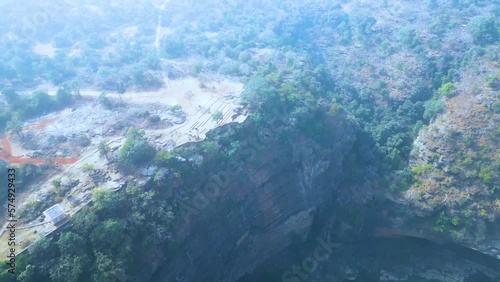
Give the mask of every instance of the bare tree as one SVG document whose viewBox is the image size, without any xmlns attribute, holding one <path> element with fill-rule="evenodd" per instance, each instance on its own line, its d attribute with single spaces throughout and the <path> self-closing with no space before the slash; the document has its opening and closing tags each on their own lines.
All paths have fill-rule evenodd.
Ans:
<svg viewBox="0 0 500 282">
<path fill-rule="evenodd" d="M 118 93 L 120 98 L 120 102 L 123 106 L 122 93 L 123 95 L 126 91 L 126 87 L 124 82 L 122 81 L 117 85 L 116 90 Z"/>
</svg>

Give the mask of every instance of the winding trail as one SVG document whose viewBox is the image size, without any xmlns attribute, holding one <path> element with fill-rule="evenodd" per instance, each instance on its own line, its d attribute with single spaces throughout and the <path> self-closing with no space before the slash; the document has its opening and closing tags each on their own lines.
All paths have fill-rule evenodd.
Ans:
<svg viewBox="0 0 500 282">
<path fill-rule="evenodd" d="M 160 52 L 159 51 L 160 43 L 161 25 L 162 20 L 162 16 L 161 13 L 158 17 L 157 27 L 157 31 L 156 35 L 155 44 L 157 54 L 159 57 Z M 164 11 L 166 4 L 171 0 L 165 0 L 161 7 L 159 9 L 162 11 Z"/>
</svg>

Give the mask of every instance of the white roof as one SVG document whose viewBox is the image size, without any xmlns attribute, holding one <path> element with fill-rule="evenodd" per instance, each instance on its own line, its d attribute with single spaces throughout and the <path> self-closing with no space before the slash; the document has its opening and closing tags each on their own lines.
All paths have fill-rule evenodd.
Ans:
<svg viewBox="0 0 500 282">
<path fill-rule="evenodd" d="M 55 205 L 49 208 L 45 211 L 44 210 L 43 214 L 50 219 L 53 219 L 59 216 L 64 213 L 63 207 L 59 204 L 55 204 Z"/>
</svg>

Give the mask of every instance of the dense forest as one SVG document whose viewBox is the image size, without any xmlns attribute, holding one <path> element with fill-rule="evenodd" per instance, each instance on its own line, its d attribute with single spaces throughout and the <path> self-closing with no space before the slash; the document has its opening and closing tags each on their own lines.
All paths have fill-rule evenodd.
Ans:
<svg viewBox="0 0 500 282">
<path fill-rule="evenodd" d="M 480 70 L 471 75 L 497 94 L 500 87 L 499 58 L 500 22 L 500 4 L 496 1 L 460 0 L 432 0 L 399 4 L 393 1 L 238 1 L 148 1 L 102 2 L 87 0 L 74 3 L 60 0 L 51 4 L 35 2 L 17 7 L 6 1 L 0 7 L 5 15 L 0 20 L 0 73 L 0 131 L 21 134 L 24 121 L 70 106 L 81 98 L 80 89 L 95 89 L 103 92 L 100 103 L 110 105 L 104 93 L 120 93 L 127 101 L 127 91 L 157 89 L 163 86 L 163 61 L 181 61 L 190 67 L 185 75 L 197 76 L 207 73 L 216 73 L 243 81 L 242 104 L 250 110 L 250 128 L 266 125 L 278 109 L 286 127 L 275 142 L 284 142 L 296 134 L 308 137 L 329 150 L 331 125 L 329 121 L 339 116 L 349 118 L 357 129 L 355 146 L 346 159 L 345 186 L 370 182 L 395 196 L 422 182 L 436 166 L 409 163 L 413 145 L 422 130 L 430 126 L 438 115 L 445 114 L 448 101 L 464 92 L 463 84 L 471 78 L 466 69 Z M 181 201 L 166 196 L 173 186 L 191 193 L 186 184 L 178 184 L 179 179 L 194 177 L 199 166 L 191 159 L 200 154 L 208 164 L 241 157 L 241 146 L 247 139 L 248 127 L 236 126 L 234 130 L 211 134 L 198 146 L 182 146 L 172 151 L 156 150 L 149 144 L 140 128 L 130 128 L 122 133 L 127 140 L 116 153 L 110 153 L 105 144 L 98 145 L 101 155 L 115 159 L 118 170 L 132 175 L 141 168 L 154 165 L 158 168 L 148 188 L 131 186 L 116 193 L 97 188 L 92 191 L 92 204 L 73 217 L 71 228 L 35 242 L 18 259 L 18 276 L 12 276 L 3 263 L 0 281 L 112 281 L 135 276 L 154 260 L 156 248 L 175 254 L 177 245 L 175 227 L 181 216 Z M 500 163 L 497 153 L 500 129 L 495 123 L 480 141 L 471 136 L 456 134 L 457 146 L 469 146 L 480 154 L 474 161 L 458 155 L 450 173 L 456 181 L 467 181 L 491 191 L 479 209 L 496 215 L 500 196 Z M 476 234 L 468 223 L 475 215 L 449 214 L 443 211 L 435 219 L 435 232 Z M 28 185 L 33 178 L 44 173 L 51 164 L 38 165 L 27 163 L 19 167 L 21 183 Z M 32 50 L 36 44 L 51 44 L 55 49 L 53 56 L 39 55 Z M 155 47 L 157 20 L 161 14 L 163 27 L 169 28 Z M 497 97 L 485 111 L 492 117 L 500 113 L 500 102 Z M 481 64 L 496 66 L 496 71 L 481 71 Z M 135 32 L 128 36 L 118 31 L 134 27 Z M 55 95 L 48 95 L 46 87 L 58 89 Z M 0 170 L 5 171 L 9 164 L 0 160 Z"/>
</svg>

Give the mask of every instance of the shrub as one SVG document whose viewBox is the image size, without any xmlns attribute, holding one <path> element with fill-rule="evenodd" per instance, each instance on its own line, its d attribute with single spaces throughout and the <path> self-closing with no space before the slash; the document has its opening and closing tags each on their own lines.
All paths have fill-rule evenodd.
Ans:
<svg viewBox="0 0 500 282">
<path fill-rule="evenodd" d="M 20 210 L 19 215 L 23 220 L 25 222 L 29 222 L 35 219 L 39 216 L 45 205 L 42 202 L 38 201 L 31 201 L 28 203 Z"/>
<path fill-rule="evenodd" d="M 499 114 L 500 112 L 500 102 L 496 101 L 497 102 L 493 102 L 491 106 L 491 109 L 494 113 Z"/>
<path fill-rule="evenodd" d="M 19 169 L 19 178 L 22 183 L 26 185 L 32 181 L 36 181 L 37 177 L 43 173 L 41 166 L 31 163 L 28 162 L 21 165 Z"/>
<path fill-rule="evenodd" d="M 70 104 L 72 104 L 71 103 L 73 99 L 72 95 L 70 91 L 67 87 L 62 87 L 57 90 L 55 99 L 56 104 L 60 107 L 64 107 Z"/>
<path fill-rule="evenodd" d="M 458 175 L 461 173 L 461 168 L 459 166 L 455 165 L 450 168 L 450 172 L 453 174 Z"/>
<path fill-rule="evenodd" d="M 229 62 L 222 64 L 220 67 L 220 72 L 225 75 L 231 75 L 236 76 L 240 74 L 239 64 L 236 62 Z"/>
<path fill-rule="evenodd" d="M 161 120 L 160 116 L 156 115 L 151 115 L 153 116 L 149 117 L 148 122 L 151 124 L 156 124 L 160 122 Z"/>
<path fill-rule="evenodd" d="M 436 221 L 435 225 L 433 229 L 434 231 L 441 232 L 449 231 L 452 223 L 452 219 L 449 218 L 444 211 L 442 211 L 437 218 Z"/>
<path fill-rule="evenodd" d="M 456 87 L 454 83 L 449 82 L 444 84 L 437 90 L 440 96 L 448 97 L 452 97 L 456 95 L 457 91 Z"/>
<path fill-rule="evenodd" d="M 468 147 L 472 147 L 474 144 L 474 138 L 471 136 L 468 135 L 464 137 L 464 142 Z"/>
<path fill-rule="evenodd" d="M 61 179 L 54 179 L 51 183 L 54 188 L 59 189 L 61 186 Z"/>
<path fill-rule="evenodd" d="M 176 113 L 180 111 L 182 111 L 182 107 L 179 105 L 172 105 L 174 106 L 170 106 L 169 110 L 173 113 L 175 114 Z"/>
<path fill-rule="evenodd" d="M 398 36 L 402 46 L 415 47 L 418 43 L 419 45 L 419 38 L 418 40 L 416 29 L 412 26 L 408 26 L 404 27 L 398 31 Z"/>
<path fill-rule="evenodd" d="M 246 83 L 243 90 L 241 94 L 241 98 L 243 102 L 248 104 L 252 107 L 256 107 L 261 104 L 265 102 L 275 95 L 275 89 L 269 84 L 267 80 L 261 77 L 253 77 Z"/>
<path fill-rule="evenodd" d="M 98 97 L 98 102 L 104 107 L 108 109 L 109 109 L 113 108 L 113 104 L 111 100 L 106 95 L 103 91 Z"/>
<path fill-rule="evenodd" d="M 164 167 L 168 166 L 170 160 L 176 157 L 173 151 L 169 151 L 161 150 L 157 152 L 154 160 L 155 164 L 160 167 Z"/>
<path fill-rule="evenodd" d="M 462 161 L 462 165 L 466 166 L 470 166 L 473 162 L 471 158 L 469 157 L 468 157 Z"/>
<path fill-rule="evenodd" d="M 85 135 L 81 135 L 77 137 L 75 141 L 76 141 L 76 144 L 82 147 L 86 147 L 90 145 L 91 143 L 91 141 L 89 137 Z"/>
<path fill-rule="evenodd" d="M 218 110 L 214 112 L 211 115 L 212 120 L 217 122 L 223 119 L 223 115 L 222 111 Z"/>
<path fill-rule="evenodd" d="M 424 111 L 423 118 L 427 120 L 430 120 L 434 118 L 440 113 L 444 111 L 444 105 L 443 101 L 439 100 L 429 100 L 424 103 Z"/>
<path fill-rule="evenodd" d="M 171 59 L 178 58 L 184 55 L 185 55 L 185 48 L 184 44 L 183 39 L 180 34 L 171 34 L 164 36 L 161 41 L 161 56 L 165 58 L 169 58 Z"/>
<path fill-rule="evenodd" d="M 129 128 L 125 134 L 126 138 L 125 142 L 118 152 L 118 163 L 123 167 L 129 168 L 135 165 L 140 165 L 145 163 L 149 161 L 153 158 L 155 154 L 155 150 L 149 145 L 144 137 L 144 131 L 133 128 Z"/>
<path fill-rule="evenodd" d="M 85 172 L 89 172 L 93 170 L 94 170 L 94 165 L 92 164 L 86 163 L 85 162 L 82 166 L 83 171 Z"/>
<path fill-rule="evenodd" d="M 467 170 L 465 173 L 465 177 L 468 179 L 472 179 L 477 177 L 477 171 L 473 169 L 474 170 Z"/>
<path fill-rule="evenodd" d="M 493 183 L 493 180 L 491 167 L 487 166 L 482 166 L 479 173 L 479 176 L 482 180 L 484 184 L 489 185 Z"/>
<path fill-rule="evenodd" d="M 108 145 L 103 141 L 101 140 L 98 145 L 98 148 L 99 154 L 102 158 L 102 156 L 106 156 L 106 158 L 109 151 L 110 150 Z"/>
<path fill-rule="evenodd" d="M 468 24 L 469 31 L 470 31 L 474 39 L 475 43 L 482 45 L 485 45 L 491 43 L 495 43 L 498 39 L 498 29 L 496 21 L 494 17 L 488 16 L 477 16 L 472 18 Z"/>
<path fill-rule="evenodd" d="M 481 209 L 480 211 L 480 215 L 483 217 L 488 217 L 488 214 L 486 210 L 485 209 Z"/>
<path fill-rule="evenodd" d="M 434 166 L 431 164 L 424 164 L 422 165 L 418 165 L 413 167 L 411 170 L 413 173 L 413 174 L 421 176 L 429 173 L 433 171 L 434 170 Z"/>
<path fill-rule="evenodd" d="M 219 153 L 219 148 L 218 144 L 213 141 L 205 141 L 201 144 L 201 148 L 204 154 L 210 155 L 214 155 L 217 153 Z"/>
<path fill-rule="evenodd" d="M 490 87 L 494 90 L 500 90 L 500 76 L 498 75 L 491 75 L 493 76 L 488 76 L 486 79 L 486 81 L 489 87 Z"/>
</svg>

